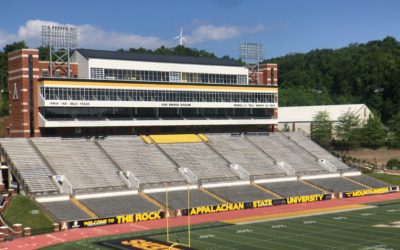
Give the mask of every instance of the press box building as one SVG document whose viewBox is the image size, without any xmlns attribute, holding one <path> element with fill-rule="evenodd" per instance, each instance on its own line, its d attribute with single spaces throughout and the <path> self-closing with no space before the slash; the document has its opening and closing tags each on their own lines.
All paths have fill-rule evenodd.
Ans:
<svg viewBox="0 0 400 250">
<path fill-rule="evenodd" d="M 71 56 L 71 78 L 66 78 L 66 67 L 53 67 L 53 77 L 49 77 L 49 61 L 39 61 L 37 49 L 23 49 L 9 54 L 9 75 L 8 84 L 10 103 L 10 114 L 5 121 L 5 134 L 9 137 L 56 136 L 72 137 L 78 136 L 171 133 L 261 131 L 273 131 L 277 129 L 278 97 L 276 64 L 265 64 L 260 67 L 260 85 L 251 81 L 248 69 L 236 61 L 227 59 L 153 55 L 99 50 L 76 49 Z"/>
</svg>

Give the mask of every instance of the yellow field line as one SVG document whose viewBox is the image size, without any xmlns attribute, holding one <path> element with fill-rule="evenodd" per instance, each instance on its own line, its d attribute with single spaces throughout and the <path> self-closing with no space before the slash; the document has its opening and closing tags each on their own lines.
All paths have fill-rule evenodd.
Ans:
<svg viewBox="0 0 400 250">
<path fill-rule="evenodd" d="M 346 205 L 334 207 L 322 208 L 305 210 L 293 212 L 277 213 L 279 214 L 262 215 L 254 216 L 239 218 L 227 220 L 222 221 L 222 222 L 234 224 L 238 224 L 246 222 L 265 221 L 263 220 L 274 219 L 283 219 L 297 216 L 316 215 L 325 213 L 330 212 L 340 212 L 348 210 L 364 208 L 369 208 L 370 206 L 358 204 L 354 204 L 352 205 Z"/>
</svg>

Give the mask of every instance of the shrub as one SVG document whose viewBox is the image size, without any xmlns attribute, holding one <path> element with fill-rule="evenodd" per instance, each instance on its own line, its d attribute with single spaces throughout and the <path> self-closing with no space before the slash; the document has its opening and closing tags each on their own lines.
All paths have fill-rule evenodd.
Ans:
<svg viewBox="0 0 400 250">
<path fill-rule="evenodd" d="M 387 162 L 386 166 L 388 169 L 392 169 L 397 170 L 395 169 L 400 169 L 400 160 L 396 159 L 391 159 Z"/>
</svg>

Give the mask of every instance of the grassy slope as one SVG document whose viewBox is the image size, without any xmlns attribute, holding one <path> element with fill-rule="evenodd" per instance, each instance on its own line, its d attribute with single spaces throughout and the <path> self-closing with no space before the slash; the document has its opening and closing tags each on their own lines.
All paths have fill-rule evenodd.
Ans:
<svg viewBox="0 0 400 250">
<path fill-rule="evenodd" d="M 11 203 L 7 209 L 4 216 L 8 224 L 22 223 L 23 227 L 31 227 L 32 233 L 33 234 L 48 232 L 52 231 L 52 222 L 50 218 L 41 211 L 35 202 L 25 196 L 19 195 L 12 198 Z M 39 210 L 39 214 L 32 214 L 32 210 Z"/>
<path fill-rule="evenodd" d="M 400 186 L 400 175 L 392 175 L 377 173 L 371 173 L 367 174 L 369 175 L 376 178 L 391 184 Z"/>
</svg>

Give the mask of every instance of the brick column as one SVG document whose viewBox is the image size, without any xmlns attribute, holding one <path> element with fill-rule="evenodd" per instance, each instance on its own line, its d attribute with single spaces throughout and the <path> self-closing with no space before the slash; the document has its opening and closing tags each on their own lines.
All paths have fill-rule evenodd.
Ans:
<svg viewBox="0 0 400 250">
<path fill-rule="evenodd" d="M 15 237 L 17 238 L 21 238 L 22 236 L 23 231 L 22 230 L 22 224 L 15 224 L 11 227 L 13 227 Z"/>
<path fill-rule="evenodd" d="M 32 70 L 33 86 L 37 85 L 37 79 L 39 78 L 38 59 L 38 49 L 23 49 L 21 50 L 15 51 L 8 54 L 8 85 L 9 95 L 10 113 L 8 123 L 4 125 L 8 129 L 10 137 L 30 137 L 30 101 L 29 94 L 30 90 L 29 81 L 29 58 L 32 58 Z M 32 93 L 33 98 L 36 93 Z M 35 130 L 39 130 L 36 126 Z"/>
<path fill-rule="evenodd" d="M 31 228 L 29 227 L 25 227 L 23 231 L 24 231 L 24 237 L 28 237 L 31 236 Z"/>
</svg>

